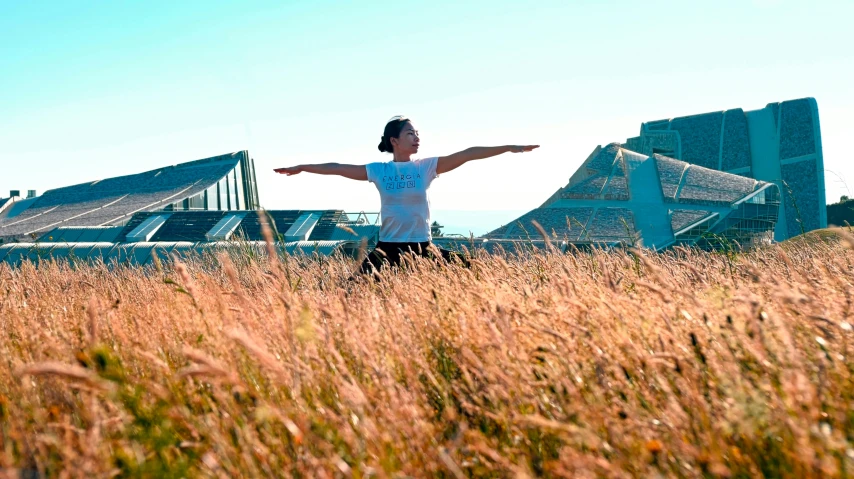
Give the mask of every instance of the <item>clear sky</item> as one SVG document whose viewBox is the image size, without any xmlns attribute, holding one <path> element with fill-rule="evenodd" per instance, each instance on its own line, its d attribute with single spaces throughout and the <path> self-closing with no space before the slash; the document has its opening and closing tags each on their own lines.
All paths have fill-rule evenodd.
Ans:
<svg viewBox="0 0 854 479">
<path fill-rule="evenodd" d="M 505 155 L 467 165 L 436 180 L 430 191 L 436 220 L 499 226 L 509 214 L 538 206 L 565 182 L 595 146 L 637 135 L 640 122 L 738 107 L 757 110 L 770 102 L 812 96 L 819 102 L 829 202 L 854 189 L 854 163 L 847 149 L 854 110 L 854 51 L 849 22 L 854 16 L 854 1 L 723 0 L 715 2 L 661 1 L 514 1 L 349 2 L 89 1 L 0 2 L 0 197 L 12 189 L 46 189 L 140 171 L 244 149 L 255 158 L 262 205 L 271 209 L 337 208 L 351 211 L 379 209 L 379 197 L 371 184 L 305 174 L 289 178 L 272 173 L 274 167 L 313 162 L 367 163 L 389 159 L 376 150 L 385 122 L 395 114 L 408 114 L 421 132 L 423 156 L 442 155 L 475 145 L 539 143 L 543 148 L 527 155 Z"/>
</svg>

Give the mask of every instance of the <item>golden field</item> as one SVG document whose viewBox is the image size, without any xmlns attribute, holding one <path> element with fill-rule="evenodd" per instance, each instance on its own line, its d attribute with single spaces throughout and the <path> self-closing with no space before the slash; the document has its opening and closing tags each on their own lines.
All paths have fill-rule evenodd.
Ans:
<svg viewBox="0 0 854 479">
<path fill-rule="evenodd" d="M 679 249 L 662 254 L 628 251 L 565 254 L 538 252 L 522 256 L 478 256 L 470 269 L 418 260 L 378 281 L 347 282 L 355 261 L 345 258 L 224 256 L 144 268 L 46 263 L 13 269 L 0 264 L 0 470 L 12 477 L 109 477 L 845 477 L 854 473 L 854 383 L 852 315 L 852 252 L 848 235 L 802 240 L 742 253 L 712 253 Z"/>
</svg>

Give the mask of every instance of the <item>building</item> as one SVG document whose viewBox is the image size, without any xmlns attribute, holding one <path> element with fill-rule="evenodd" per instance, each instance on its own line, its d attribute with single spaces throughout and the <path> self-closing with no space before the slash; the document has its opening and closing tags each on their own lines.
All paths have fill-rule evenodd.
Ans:
<svg viewBox="0 0 854 479">
<path fill-rule="evenodd" d="M 659 249 L 678 244 L 691 244 L 706 248 L 720 247 L 722 243 L 752 244 L 758 241 L 783 240 L 827 225 L 821 139 L 817 104 L 813 97 L 770 104 L 754 112 L 735 109 L 643 123 L 638 137 L 596 149 L 571 178 L 567 185 L 556 192 L 540 207 L 485 235 L 485 240 L 535 240 L 542 235 L 534 226 L 534 220 L 553 238 L 572 243 L 633 244 Z"/>
<path fill-rule="evenodd" d="M 340 210 L 325 210 L 233 211 L 212 210 L 208 211 L 164 211 L 135 213 L 126 224 L 119 226 L 58 226 L 46 232 L 35 241 L 0 244 L 0 262 L 18 266 L 23 261 L 37 262 L 54 259 L 112 262 L 121 264 L 144 265 L 153 263 L 155 256 L 164 259 L 173 254 L 186 256 L 227 251 L 265 255 L 266 239 L 262 229 L 263 222 L 269 225 L 271 238 L 291 254 L 318 254 L 327 256 L 337 252 L 355 257 L 359 250 L 376 244 L 379 228 L 376 215 L 348 214 Z"/>
<path fill-rule="evenodd" d="M 225 155 L 180 164 L 136 174 L 93 181 L 46 191 L 43 195 L 25 199 L 9 198 L 7 207 L 0 206 L 0 241 L 30 241 L 55 228 L 63 226 L 87 227 L 104 226 L 119 226 L 128 222 L 135 213 L 162 211 L 254 210 L 259 206 L 258 193 L 255 178 L 254 164 L 246 150 Z"/>
<path fill-rule="evenodd" d="M 626 149 L 647 155 L 659 154 L 704 167 L 777 184 L 782 194 L 780 213 L 775 232 L 775 240 L 781 241 L 811 230 L 827 227 L 827 220 L 822 147 L 817 103 L 813 97 L 768 104 L 764 109 L 748 111 L 735 109 L 643 123 L 638 137 L 628 139 L 622 146 Z"/>
<path fill-rule="evenodd" d="M 541 239 L 543 232 L 556 242 L 611 245 L 617 244 L 639 246 L 658 250 L 680 244 L 711 248 L 727 244 L 747 246 L 761 242 L 770 242 L 779 211 L 780 193 L 777 185 L 711 169 L 655 154 L 648 156 L 627 149 L 615 143 L 602 147 L 597 147 L 571 178 L 568 184 L 553 195 L 540 207 L 485 235 L 486 240 L 516 240 Z"/>
<path fill-rule="evenodd" d="M 272 239 L 283 246 L 286 252 L 329 255 L 338 252 L 354 256 L 363 245 L 370 248 L 376 243 L 379 229 L 379 217 L 375 214 L 348 214 L 340 210 L 285 210 L 260 212 L 254 165 L 246 150 L 126 176 L 99 180 L 47 191 L 43 195 L 21 198 L 19 192 L 0 202 L 0 262 L 16 265 L 26 260 L 35 261 L 58 259 L 113 262 L 143 265 L 153 262 L 155 256 L 165 257 L 171 254 L 188 255 L 230 250 L 261 254 L 265 248 L 265 237 L 261 226 L 265 219 L 271 229 Z"/>
</svg>

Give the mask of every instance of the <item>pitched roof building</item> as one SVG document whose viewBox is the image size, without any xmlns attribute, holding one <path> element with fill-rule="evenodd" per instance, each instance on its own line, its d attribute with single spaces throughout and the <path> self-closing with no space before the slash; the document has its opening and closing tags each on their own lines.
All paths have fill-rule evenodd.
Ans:
<svg viewBox="0 0 854 479">
<path fill-rule="evenodd" d="M 62 226 L 101 226 L 120 225 L 128 222 L 134 213 L 157 211 L 207 210 L 251 210 L 258 207 L 258 196 L 253 162 L 246 151 L 242 151 L 131 175 L 105 179 L 50 190 L 37 197 L 17 202 L 0 219 L 0 239 L 33 239 L 54 228 Z"/>
<path fill-rule="evenodd" d="M 616 143 L 601 147 L 597 147 L 566 185 L 540 207 L 485 235 L 487 239 L 537 239 L 541 237 L 540 228 L 553 239 L 574 242 L 613 244 L 619 243 L 661 249 L 677 244 L 687 244 L 711 248 L 719 246 L 721 242 L 736 242 L 745 246 L 761 241 L 770 241 L 778 214 L 780 199 L 779 190 L 775 183 L 764 182 L 691 164 L 656 154 L 649 156 L 634 152 Z"/>
<path fill-rule="evenodd" d="M 733 240 L 741 243 L 772 239 L 781 241 L 804 232 L 827 226 L 822 149 L 817 103 L 813 97 L 768 104 L 764 109 L 749 111 L 734 109 L 642 123 L 639 137 L 597 148 L 571 178 L 568 184 L 553 194 L 542 206 L 487 234 L 486 239 L 537 239 L 540 235 L 531 222 L 536 221 L 546 232 L 570 242 L 631 243 L 659 249 L 675 244 L 686 243 L 709 247 L 722 240 Z"/>
</svg>

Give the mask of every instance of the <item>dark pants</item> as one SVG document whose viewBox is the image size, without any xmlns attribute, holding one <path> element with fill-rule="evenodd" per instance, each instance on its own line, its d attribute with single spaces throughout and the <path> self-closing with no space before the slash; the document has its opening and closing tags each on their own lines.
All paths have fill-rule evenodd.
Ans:
<svg viewBox="0 0 854 479">
<path fill-rule="evenodd" d="M 370 252 L 362 263 L 359 272 L 362 274 L 369 274 L 375 271 L 381 270 L 385 265 L 392 266 L 400 265 L 402 256 L 407 253 L 411 253 L 426 258 L 435 258 L 435 252 L 438 251 L 444 261 L 451 262 L 458 260 L 466 267 L 470 267 L 470 262 L 458 253 L 442 249 L 436 247 L 430 248 L 431 242 L 413 242 L 407 243 L 387 242 L 379 241 L 374 249 Z"/>
</svg>

